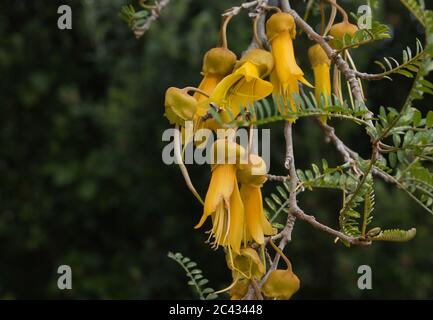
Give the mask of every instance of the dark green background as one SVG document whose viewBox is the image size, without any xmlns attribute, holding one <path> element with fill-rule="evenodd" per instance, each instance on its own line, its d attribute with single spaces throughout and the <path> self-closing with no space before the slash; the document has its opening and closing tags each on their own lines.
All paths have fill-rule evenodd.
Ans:
<svg viewBox="0 0 433 320">
<path fill-rule="evenodd" d="M 214 288 L 221 288 L 231 281 L 222 251 L 213 252 L 204 242 L 207 235 L 192 228 L 201 215 L 201 209 L 185 186 L 177 167 L 163 165 L 161 133 L 169 126 L 163 115 L 163 97 L 166 87 L 195 85 L 199 82 L 202 55 L 216 43 L 221 11 L 241 1 L 217 0 L 173 0 L 160 19 L 142 39 L 136 40 L 118 14 L 125 0 L 43 1 L 0 1 L 0 298 L 194 298 L 194 294 L 187 285 L 183 271 L 165 255 L 170 251 L 179 251 L 197 261 Z M 402 192 L 377 182 L 375 224 L 387 228 L 418 228 L 417 238 L 406 244 L 376 243 L 368 248 L 348 248 L 333 244 L 333 238 L 314 229 L 302 222 L 297 222 L 287 252 L 303 285 L 295 298 L 433 298 L 433 217 L 420 209 Z M 406 45 L 413 47 L 421 29 L 397 1 L 383 1 L 375 14 L 393 28 L 394 39 L 354 51 L 360 70 L 379 71 L 372 61 L 386 55 L 399 56 Z M 324 142 L 321 132 L 311 120 L 299 120 L 295 128 L 296 161 L 299 168 L 305 168 L 324 157 L 334 166 L 342 161 L 334 148 Z M 384 81 L 366 85 L 370 107 L 375 111 L 381 105 L 399 108 L 412 81 L 396 76 L 394 82 Z M 340 198 L 338 192 L 319 192 L 300 195 L 301 206 L 327 224 L 336 227 Z M 229 28 L 229 44 L 238 55 L 245 49 L 251 38 L 249 19 L 244 15 L 234 19 Z M 369 155 L 369 144 L 364 132 L 349 123 L 333 122 L 344 140 L 363 155 Z M 283 173 L 283 139 L 281 123 L 272 126 L 272 172 Z M 57 7 L 63 3 L 71 5 L 73 12 L 73 29 L 68 31 L 57 30 Z M 62 264 L 71 265 L 73 273 L 73 291 L 57 290 L 57 267 Z M 361 291 L 357 288 L 357 269 L 363 263 L 373 268 L 373 290 Z M 191 175 L 203 195 L 209 180 L 209 167 L 191 167 Z M 296 42 L 297 55 L 310 80 L 312 75 L 305 55 L 310 44 L 303 35 Z M 430 99 L 416 105 L 425 113 L 433 105 Z M 349 1 L 359 6 L 367 1 Z M 264 193 L 273 189 L 270 183 Z M 340 1 L 345 7 L 348 1 Z"/>
</svg>

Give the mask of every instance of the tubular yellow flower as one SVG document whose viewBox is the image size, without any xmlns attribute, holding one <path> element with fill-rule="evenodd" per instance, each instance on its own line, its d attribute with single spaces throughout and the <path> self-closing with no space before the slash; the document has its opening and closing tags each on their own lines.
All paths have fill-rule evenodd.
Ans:
<svg viewBox="0 0 433 320">
<path fill-rule="evenodd" d="M 219 245 L 225 247 L 230 251 L 232 250 L 239 255 L 242 240 L 245 238 L 244 215 L 244 207 L 241 199 L 236 176 L 236 164 L 217 164 L 212 169 L 212 175 L 209 187 L 206 195 L 203 214 L 199 222 L 195 227 L 196 229 L 201 227 L 208 217 L 212 217 L 213 226 L 210 232 L 210 238 L 213 237 L 213 245 L 216 249 Z M 226 149 L 231 150 L 239 150 L 239 153 L 245 152 L 237 147 L 239 146 L 232 142 L 224 141 L 215 145 L 217 152 L 225 153 Z"/>
<path fill-rule="evenodd" d="M 314 72 L 315 84 L 315 97 L 318 104 L 319 104 L 322 96 L 324 97 L 325 101 L 324 109 L 325 107 L 325 111 L 329 105 L 329 98 L 331 95 L 331 89 L 330 66 L 331 62 L 322 47 L 318 44 L 317 44 L 309 48 L 308 53 L 311 64 Z M 321 117 L 321 122 L 326 123 L 328 117 L 325 116 Z"/>
<path fill-rule="evenodd" d="M 252 49 L 240 60 L 235 71 L 231 74 L 227 76 L 218 84 L 210 98 L 210 101 L 215 103 L 220 107 L 224 109 L 230 109 L 234 116 L 238 115 L 241 108 L 253 103 L 254 101 L 262 99 L 272 93 L 273 87 L 271 83 L 262 79 L 271 73 L 274 63 L 272 55 L 267 51 L 259 49 Z"/>
<path fill-rule="evenodd" d="M 231 51 L 227 49 L 220 47 L 209 49 L 204 56 L 203 61 L 203 65 L 202 70 L 203 78 L 198 88 L 206 93 L 210 96 L 220 81 L 227 75 L 231 73 L 235 65 L 236 61 L 236 55 Z M 207 98 L 197 92 L 194 96 L 199 103 Z M 203 116 L 207 110 L 202 110 L 197 110 L 198 116 Z"/>
<path fill-rule="evenodd" d="M 290 103 L 292 111 L 297 111 L 292 96 L 294 94 L 299 94 L 298 81 L 308 86 L 313 87 L 304 77 L 304 74 L 301 68 L 297 65 L 293 45 L 293 40 L 296 36 L 296 28 L 294 18 L 289 14 L 280 12 L 273 15 L 271 17 L 266 24 L 267 36 L 270 42 L 275 62 L 275 69 L 271 77 L 271 81 L 274 86 L 274 94 L 283 98 L 284 107 Z"/>
<path fill-rule="evenodd" d="M 199 86 L 200 90 L 206 93 L 210 96 L 213 92 L 218 84 L 224 77 L 232 72 L 236 62 L 236 55 L 228 49 L 220 47 L 209 49 L 203 59 L 203 65 L 202 70 L 203 78 Z M 213 118 L 202 122 L 200 118 L 206 114 L 210 106 L 208 98 L 197 92 L 194 96 L 198 102 L 196 114 L 194 115 L 195 130 L 206 128 L 207 129 L 215 130 L 220 127 Z M 203 139 L 202 143 L 207 139 Z"/>
<path fill-rule="evenodd" d="M 240 192 L 244 207 L 246 219 L 246 234 L 247 240 L 253 240 L 260 245 L 264 244 L 264 235 L 275 235 L 275 231 L 264 214 L 261 188 L 266 179 L 266 165 L 262 158 L 256 155 L 250 154 L 250 163 L 246 165 L 240 165 L 237 176 L 241 186 Z"/>
<path fill-rule="evenodd" d="M 299 94 L 299 88 L 298 81 L 293 77 L 290 78 L 288 82 L 284 85 L 281 83 L 277 74 L 275 69 L 270 76 L 270 80 L 274 87 L 273 95 L 277 97 L 277 102 L 280 112 L 283 112 L 290 104 L 290 109 L 294 112 L 296 112 L 296 105 L 294 100 L 291 94 Z M 296 119 L 289 119 L 290 121 L 294 121 Z"/>
</svg>

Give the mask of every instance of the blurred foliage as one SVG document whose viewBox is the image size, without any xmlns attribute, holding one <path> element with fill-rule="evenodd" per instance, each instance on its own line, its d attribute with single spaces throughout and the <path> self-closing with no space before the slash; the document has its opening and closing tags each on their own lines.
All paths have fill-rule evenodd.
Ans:
<svg viewBox="0 0 433 320">
<path fill-rule="evenodd" d="M 192 229 L 201 214 L 200 207 L 185 187 L 177 167 L 164 165 L 161 160 L 161 133 L 168 125 L 163 117 L 163 93 L 168 86 L 183 86 L 199 83 L 202 55 L 217 42 L 220 12 L 240 1 L 173 0 L 147 34 L 137 42 L 119 15 L 121 6 L 135 2 L 122 0 L 44 1 L 7 0 L 0 2 L 0 76 L 1 126 L 0 171 L 2 178 L 0 189 L 0 298 L 189 298 L 194 296 L 185 284 L 185 274 L 167 255 L 167 251 L 180 251 L 198 263 L 216 290 L 228 284 L 230 279 L 221 250 L 215 253 L 204 242 L 207 236 Z M 382 226 L 417 227 L 417 238 L 406 244 L 375 243 L 371 248 L 347 248 L 333 244 L 333 239 L 301 222 L 296 223 L 292 242 L 286 250 L 303 285 L 295 298 L 433 298 L 433 253 L 433 218 L 421 210 L 401 191 L 377 182 L 375 220 Z M 392 39 L 372 44 L 353 53 L 359 70 L 380 72 L 374 62 L 385 56 L 398 56 L 406 46 L 412 46 L 421 29 L 397 0 L 378 1 L 374 14 L 391 27 Z M 302 170 L 325 157 L 332 166 L 338 165 L 340 158 L 331 145 L 324 143 L 321 131 L 308 120 L 301 119 L 296 123 L 295 144 L 298 167 Z M 370 106 L 400 107 L 412 81 L 402 76 L 393 82 L 365 83 Z M 338 193 L 324 191 L 317 194 L 304 193 L 300 198 L 302 207 L 335 228 L 339 220 L 334 204 L 342 202 Z M 244 15 L 234 19 L 229 29 L 229 45 L 238 55 L 246 48 L 251 38 L 250 20 Z M 358 138 L 364 133 L 345 123 L 334 120 L 338 134 L 365 156 L 369 154 L 368 145 Z M 282 173 L 283 138 L 281 124 L 272 124 L 272 172 Z M 361 291 L 356 286 L 358 265 L 369 264 L 373 270 L 373 290 Z M 73 289 L 68 291 L 57 290 L 57 267 L 62 264 L 71 265 L 73 274 Z M 73 30 L 57 30 L 57 6 L 67 3 L 73 10 Z M 191 167 L 191 175 L 203 194 L 210 178 L 205 167 Z M 304 70 L 308 70 L 306 51 L 310 42 L 304 37 L 297 39 L 297 52 Z M 432 105 L 431 98 L 418 103 L 417 108 L 425 115 Z M 357 6 L 368 1 L 339 1 L 354 12 Z M 296 8 L 305 6 L 300 1 Z"/>
</svg>

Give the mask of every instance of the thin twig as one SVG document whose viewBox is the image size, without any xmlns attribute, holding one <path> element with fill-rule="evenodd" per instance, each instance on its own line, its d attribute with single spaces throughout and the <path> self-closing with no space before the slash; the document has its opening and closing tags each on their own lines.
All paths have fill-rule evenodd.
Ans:
<svg viewBox="0 0 433 320">
<path fill-rule="evenodd" d="M 244 3 L 239 6 L 232 7 L 232 8 L 225 11 L 222 15 L 225 16 L 232 16 L 237 15 L 244 9 L 249 9 L 253 7 L 257 6 L 257 5 L 259 1 L 257 0 L 253 1 L 252 1 Z"/>
<path fill-rule="evenodd" d="M 365 246 L 367 246 L 371 244 L 371 242 L 366 240 L 362 238 L 355 238 L 347 235 L 339 231 L 333 229 L 317 221 L 315 217 L 310 215 L 305 214 L 302 210 L 298 209 L 294 214 L 298 219 L 305 221 L 312 225 L 315 228 L 335 236 L 347 242 L 352 245 Z"/>
<path fill-rule="evenodd" d="M 253 279 L 252 278 L 251 283 L 254 289 L 254 292 L 256 296 L 258 299 L 259 300 L 264 300 L 263 295 L 261 293 L 260 287 L 258 285 L 257 281 Z"/>
<path fill-rule="evenodd" d="M 193 194 L 201 204 L 205 204 L 204 203 L 198 192 L 196 190 L 189 176 L 188 170 L 182 160 L 181 149 L 180 127 L 177 124 L 174 133 L 174 153 L 177 163 L 179 166 L 184 179 L 187 186 Z"/>
<path fill-rule="evenodd" d="M 335 129 L 331 126 L 324 123 L 319 119 L 315 118 L 316 121 L 322 130 L 326 137 L 328 141 L 332 143 L 341 154 L 343 158 L 346 163 L 352 162 L 354 160 L 355 154 L 351 154 L 348 150 L 348 149 L 344 143 L 335 133 Z"/>
<path fill-rule="evenodd" d="M 154 22 L 158 19 L 163 8 L 167 6 L 170 2 L 170 0 L 161 0 L 156 2 L 151 11 L 151 15 L 148 17 L 143 25 L 134 29 L 134 34 L 137 39 L 143 36 L 150 28 L 153 23 Z"/>
<path fill-rule="evenodd" d="M 354 151 L 350 148 L 336 135 L 335 130 L 332 126 L 324 124 L 317 118 L 317 122 L 324 133 L 328 141 L 332 143 L 341 154 L 345 162 L 348 162 L 352 164 L 356 164 L 356 162 L 359 158 L 358 153 Z M 378 167 L 374 166 L 372 169 L 372 174 L 377 177 L 388 183 L 394 184 L 400 187 L 398 181 L 391 175 L 385 172 Z"/>
<path fill-rule="evenodd" d="M 291 178 L 288 176 L 282 176 L 267 174 L 266 176 L 268 181 L 270 181 L 285 182 L 287 181 Z"/>
<path fill-rule="evenodd" d="M 280 232 L 281 238 L 278 248 L 283 251 L 287 243 L 292 240 L 292 233 L 296 219 L 295 213 L 299 210 L 297 203 L 297 186 L 299 181 L 296 172 L 293 144 L 292 129 L 293 123 L 288 121 L 285 123 L 284 134 L 286 142 L 286 156 L 285 165 L 289 172 L 289 176 L 290 192 L 288 201 L 289 209 L 287 220 L 284 229 Z M 280 257 L 280 255 L 277 251 L 272 264 L 267 273 L 262 280 L 262 284 L 265 282 L 270 272 L 276 269 L 278 265 Z"/>
</svg>

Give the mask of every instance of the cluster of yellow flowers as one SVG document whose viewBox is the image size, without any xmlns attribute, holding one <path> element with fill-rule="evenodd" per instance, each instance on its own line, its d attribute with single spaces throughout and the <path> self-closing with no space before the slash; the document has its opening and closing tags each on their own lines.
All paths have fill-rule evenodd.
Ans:
<svg viewBox="0 0 433 320">
<path fill-rule="evenodd" d="M 261 49 L 251 49 L 238 60 L 233 52 L 224 47 L 213 48 L 205 54 L 202 71 L 203 78 L 198 88 L 169 88 L 166 93 L 165 102 L 165 115 L 171 123 L 183 128 L 186 121 L 193 121 L 194 131 L 203 128 L 214 130 L 224 127 L 213 119 L 205 116 L 212 107 L 216 105 L 223 123 L 230 121 L 240 113 L 242 109 L 272 94 L 280 99 L 280 110 L 289 108 L 296 113 L 296 105 L 292 94 L 299 94 L 299 83 L 314 88 L 304 77 L 304 73 L 296 61 L 293 42 L 296 36 L 296 28 L 294 18 L 288 13 L 279 12 L 272 15 L 266 23 L 266 34 L 271 47 L 271 52 Z M 226 249 L 228 266 L 232 271 L 234 281 L 230 287 L 232 299 L 239 299 L 245 295 L 251 280 L 261 280 L 265 274 L 266 264 L 255 248 L 265 245 L 265 236 L 273 236 L 276 232 L 266 217 L 263 210 L 261 187 L 266 181 L 266 164 L 262 158 L 249 152 L 227 137 L 216 141 L 213 146 L 214 155 L 223 154 L 227 163 L 212 165 L 212 175 L 204 203 L 203 215 L 195 228 L 200 228 L 210 216 L 212 221 L 209 239 L 215 249 L 220 246 Z M 268 274 L 262 287 L 262 291 L 267 297 L 279 299 L 289 299 L 299 288 L 299 280 L 293 272 L 290 263 L 286 257 L 282 255 L 288 265 L 286 270 L 274 270 Z M 315 84 L 315 95 L 317 100 L 325 97 L 325 105 L 329 104 L 328 98 L 331 94 L 330 68 L 331 62 L 320 45 L 314 45 L 309 50 L 308 54 L 314 72 Z M 353 30 L 345 25 L 337 24 L 330 31 L 334 37 L 342 38 L 345 33 L 353 34 Z M 234 161 L 228 161 L 226 154 L 236 155 Z M 246 164 L 238 160 L 247 157 Z M 326 122 L 326 116 L 321 120 Z"/>
</svg>

